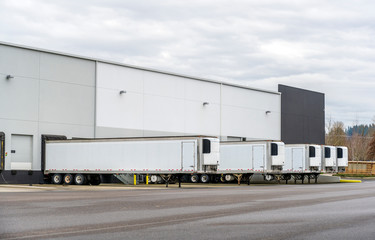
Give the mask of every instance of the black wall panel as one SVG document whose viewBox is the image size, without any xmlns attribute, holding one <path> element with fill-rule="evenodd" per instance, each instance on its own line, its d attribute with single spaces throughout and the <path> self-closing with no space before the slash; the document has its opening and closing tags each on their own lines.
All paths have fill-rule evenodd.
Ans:
<svg viewBox="0 0 375 240">
<path fill-rule="evenodd" d="M 316 92 L 284 85 L 279 85 L 278 90 L 281 94 L 281 140 L 288 144 L 296 144 L 300 143 L 313 144 L 325 144 L 325 97 L 323 93 Z"/>
</svg>

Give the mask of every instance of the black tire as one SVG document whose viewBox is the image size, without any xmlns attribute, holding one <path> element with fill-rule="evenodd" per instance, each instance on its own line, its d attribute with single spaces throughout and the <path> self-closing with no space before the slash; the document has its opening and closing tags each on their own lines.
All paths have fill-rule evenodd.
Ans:
<svg viewBox="0 0 375 240">
<path fill-rule="evenodd" d="M 86 179 L 85 175 L 81 174 L 76 174 L 74 177 L 74 183 L 77 185 L 84 185 L 86 183 Z"/>
<path fill-rule="evenodd" d="M 236 179 L 232 176 L 234 175 L 228 174 L 227 173 L 224 177 L 225 181 L 227 182 L 231 182 L 235 180 Z"/>
<path fill-rule="evenodd" d="M 200 181 L 203 183 L 209 183 L 210 179 L 209 175 L 205 174 L 202 174 L 200 177 Z"/>
<path fill-rule="evenodd" d="M 181 178 L 181 182 L 188 183 L 189 181 L 189 176 L 187 175 L 183 175 Z"/>
<path fill-rule="evenodd" d="M 196 174 L 194 174 L 190 176 L 190 181 L 193 183 L 198 183 L 199 181 L 199 176 Z"/>
<path fill-rule="evenodd" d="M 51 180 L 52 183 L 55 184 L 61 184 L 63 179 L 61 175 L 62 174 L 53 174 Z"/>
<path fill-rule="evenodd" d="M 264 178 L 266 181 L 270 181 L 274 180 L 274 176 L 270 174 L 266 174 L 264 177 Z"/>
<path fill-rule="evenodd" d="M 158 181 L 160 177 L 157 175 L 151 175 L 149 178 L 149 180 L 150 182 L 155 184 L 159 182 Z"/>
<path fill-rule="evenodd" d="M 220 180 L 220 175 L 215 175 L 212 180 L 213 180 L 213 183 L 218 183 L 222 180 Z"/>
<path fill-rule="evenodd" d="M 73 176 L 71 175 L 73 174 L 68 173 L 66 174 L 65 174 L 63 179 L 63 183 L 69 185 L 73 184 L 74 180 Z"/>
<path fill-rule="evenodd" d="M 101 181 L 101 179 L 100 175 L 91 175 L 90 180 L 90 184 L 93 185 L 100 185 Z"/>
</svg>

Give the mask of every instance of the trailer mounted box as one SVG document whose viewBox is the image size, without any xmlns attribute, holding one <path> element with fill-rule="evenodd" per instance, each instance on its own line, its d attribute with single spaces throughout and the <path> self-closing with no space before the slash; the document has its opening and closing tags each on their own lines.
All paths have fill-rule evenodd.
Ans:
<svg viewBox="0 0 375 240">
<path fill-rule="evenodd" d="M 336 172 L 337 170 L 337 164 L 336 151 L 337 153 L 336 147 L 323 145 L 322 148 L 322 171 L 329 172 Z"/>
<path fill-rule="evenodd" d="M 322 167 L 322 147 L 319 145 L 309 145 L 309 156 L 310 166 L 311 170 L 320 171 L 321 171 Z"/>
<path fill-rule="evenodd" d="M 346 167 L 348 167 L 348 149 L 347 147 L 339 146 L 337 148 L 336 146 L 337 152 L 337 171 L 340 172 L 344 172 Z"/>
</svg>

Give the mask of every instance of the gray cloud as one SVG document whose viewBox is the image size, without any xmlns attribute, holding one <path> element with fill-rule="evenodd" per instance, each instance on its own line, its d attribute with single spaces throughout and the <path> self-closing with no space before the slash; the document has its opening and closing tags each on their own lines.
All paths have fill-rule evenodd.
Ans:
<svg viewBox="0 0 375 240">
<path fill-rule="evenodd" d="M 85 0 L 2 0 L 0 4 L 0 40 L 10 42 L 54 50 L 95 57 L 136 65 L 248 85 L 260 88 L 276 90 L 279 83 L 324 92 L 326 96 L 326 116 L 336 120 L 342 120 L 347 125 L 357 122 L 370 123 L 375 113 L 374 80 L 375 38 L 375 1 L 335 0 L 331 1 L 315 0 L 284 1 L 268 0 L 261 1 L 197 0 L 188 1 L 168 0 L 161 1 Z"/>
</svg>

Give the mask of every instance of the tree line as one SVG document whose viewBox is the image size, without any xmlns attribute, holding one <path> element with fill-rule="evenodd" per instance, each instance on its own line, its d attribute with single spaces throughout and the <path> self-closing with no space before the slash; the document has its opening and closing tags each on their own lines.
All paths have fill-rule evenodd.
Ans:
<svg viewBox="0 0 375 240">
<path fill-rule="evenodd" d="M 349 161 L 375 161 L 375 124 L 363 125 L 357 125 L 344 129 L 344 122 L 337 121 L 333 122 L 329 121 L 326 127 L 326 136 L 325 141 L 326 145 L 340 146 L 344 146 L 348 147 L 348 155 Z"/>
</svg>

